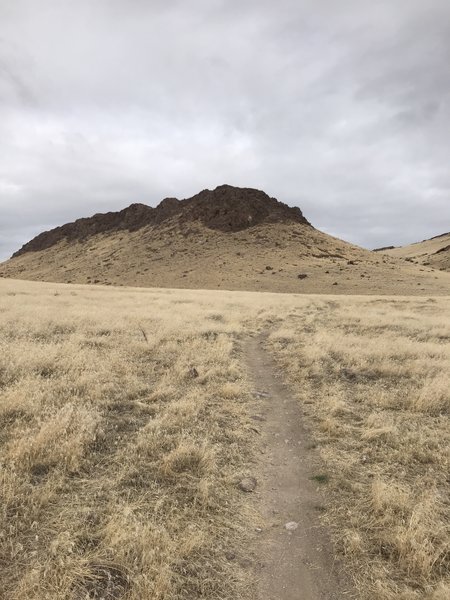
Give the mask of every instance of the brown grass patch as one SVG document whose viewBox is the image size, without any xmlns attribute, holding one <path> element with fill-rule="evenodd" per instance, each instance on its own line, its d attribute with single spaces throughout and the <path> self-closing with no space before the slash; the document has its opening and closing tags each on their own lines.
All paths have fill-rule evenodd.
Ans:
<svg viewBox="0 0 450 600">
<path fill-rule="evenodd" d="M 323 302 L 311 301 L 302 317 L 285 321 L 281 329 L 273 331 L 269 342 L 299 397 L 331 478 L 327 494 L 330 509 L 327 518 L 333 528 L 337 546 L 351 566 L 362 598 L 385 600 L 427 598 L 443 598 L 450 591 L 450 489 L 448 476 L 450 464 L 449 430 L 450 347 L 441 334 L 450 325 L 448 300 L 381 299 L 344 298 L 327 305 Z"/>
<path fill-rule="evenodd" d="M 324 490 L 326 509 L 322 514 L 334 531 L 336 550 L 355 579 L 360 599 L 443 600 L 449 596 L 449 391 L 450 328 L 448 299 L 330 297 L 222 292 L 95 288 L 0 280 L 0 560 L 2 600 L 82 599 L 89 598 L 180 600 L 199 598 L 246 600 L 252 598 L 252 569 L 245 550 L 256 524 L 251 495 L 240 492 L 235 484 L 243 473 L 250 473 L 257 442 L 250 410 L 252 393 L 239 350 L 243 335 L 271 329 L 268 344 L 297 394 L 312 434 L 311 445 L 320 447 L 323 467 L 312 475 Z"/>
</svg>

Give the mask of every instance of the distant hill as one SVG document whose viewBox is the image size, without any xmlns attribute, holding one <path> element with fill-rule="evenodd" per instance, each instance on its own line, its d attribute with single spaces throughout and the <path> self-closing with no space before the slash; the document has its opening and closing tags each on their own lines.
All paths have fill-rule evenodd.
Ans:
<svg viewBox="0 0 450 600">
<path fill-rule="evenodd" d="M 40 234 L 17 251 L 10 260 L 0 264 L 0 276 L 45 281 L 150 287 L 199 288 L 309 293 L 382 294 L 448 294 L 450 290 L 450 275 L 436 272 L 430 267 L 420 270 L 417 266 L 383 253 L 371 252 L 328 235 L 314 228 L 297 207 L 290 207 L 258 190 L 224 185 L 212 190 L 204 190 L 191 198 L 183 200 L 167 198 L 154 208 L 141 204 L 133 204 L 122 211 L 93 215 Z"/>
<path fill-rule="evenodd" d="M 388 249 L 386 253 L 393 257 L 400 258 L 418 264 L 450 272 L 450 233 L 445 233 L 427 240 L 401 247 Z"/>
<path fill-rule="evenodd" d="M 259 190 L 248 188 L 240 188 L 224 185 L 217 187 L 214 191 L 204 190 L 193 197 L 181 201 L 175 198 L 166 198 L 155 208 L 140 204 L 133 204 L 121 211 L 95 215 L 89 218 L 84 218 L 40 234 L 15 253 L 13 257 L 19 256 L 31 251 L 39 251 L 52 247 L 62 241 L 84 241 L 95 235 L 120 231 L 134 232 L 149 227 L 161 226 L 173 220 L 181 227 L 191 223 L 199 223 L 210 229 L 223 232 L 235 232 L 264 223 L 294 222 L 309 225 L 299 208 L 287 206 Z"/>
</svg>

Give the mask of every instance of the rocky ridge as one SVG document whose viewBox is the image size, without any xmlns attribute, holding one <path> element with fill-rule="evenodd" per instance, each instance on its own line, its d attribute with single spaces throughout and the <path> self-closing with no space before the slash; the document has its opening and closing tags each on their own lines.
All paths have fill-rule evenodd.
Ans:
<svg viewBox="0 0 450 600">
<path fill-rule="evenodd" d="M 82 218 L 38 235 L 15 253 L 12 257 L 17 257 L 29 252 L 35 252 L 47 249 L 64 240 L 71 242 L 84 240 L 98 234 L 123 230 L 132 232 L 148 226 L 155 226 L 175 218 L 182 224 L 197 221 L 210 229 L 225 232 L 237 232 L 264 223 L 274 223 L 293 222 L 310 225 L 298 207 L 290 207 L 261 191 L 253 188 L 244 188 L 222 185 L 213 190 L 204 190 L 189 199 L 166 198 L 155 208 L 143 204 L 135 203 L 120 211 L 97 214 L 89 218 Z"/>
</svg>

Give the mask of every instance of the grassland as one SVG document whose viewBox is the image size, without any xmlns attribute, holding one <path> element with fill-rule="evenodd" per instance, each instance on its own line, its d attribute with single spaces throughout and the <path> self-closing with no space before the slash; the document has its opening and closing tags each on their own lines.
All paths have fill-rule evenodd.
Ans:
<svg viewBox="0 0 450 600">
<path fill-rule="evenodd" d="M 405 260 L 411 263 L 415 263 L 423 266 L 429 268 L 439 269 L 445 271 L 450 271 L 450 232 L 424 241 L 388 250 L 381 254 L 386 255 Z"/>
<path fill-rule="evenodd" d="M 284 373 L 297 393 L 316 444 L 320 447 L 325 470 L 319 475 L 326 484 L 329 510 L 326 518 L 334 529 L 337 546 L 354 574 L 361 597 L 411 600 L 421 598 L 440 600 L 450 597 L 450 431 L 449 424 L 450 402 L 450 344 L 449 300 L 415 300 L 404 298 L 347 299 L 312 300 L 309 306 L 303 306 L 270 336 L 269 346 L 278 358 Z"/>
<path fill-rule="evenodd" d="M 323 518 L 334 534 L 335 550 L 354 579 L 359 599 L 443 600 L 449 596 L 449 418 L 450 299 L 442 298 L 304 296 L 283 294 L 93 287 L 0 280 L 0 563 L 2 600 L 83 600 L 97 598 L 140 600 L 245 599 L 253 598 L 253 572 L 247 549 L 260 520 L 251 495 L 241 492 L 236 483 L 251 472 L 259 450 L 249 410 L 252 388 L 242 355 L 243 340 L 259 331 L 270 332 L 266 343 L 297 396 L 311 435 L 311 445 L 321 449 L 321 473 L 312 473 L 325 495 Z"/>
</svg>

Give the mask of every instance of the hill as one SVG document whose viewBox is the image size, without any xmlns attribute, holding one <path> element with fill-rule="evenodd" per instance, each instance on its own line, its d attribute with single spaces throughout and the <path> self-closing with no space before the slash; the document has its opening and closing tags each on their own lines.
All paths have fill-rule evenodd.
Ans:
<svg viewBox="0 0 450 600">
<path fill-rule="evenodd" d="M 205 190 L 186 200 L 167 198 L 155 208 L 136 203 L 119 212 L 112 212 L 78 220 L 41 234 L 26 244 L 7 261 L 0 265 L 0 276 L 14 278 L 69 283 L 84 283 L 149 287 L 192 288 L 311 293 L 377 294 L 447 294 L 450 289 L 450 277 L 429 267 L 420 270 L 417 266 L 390 256 L 371 252 L 328 235 L 314 228 L 297 207 L 290 207 L 258 190 L 224 185 L 212 190 Z"/>
<path fill-rule="evenodd" d="M 402 247 L 386 249 L 386 253 L 397 258 L 402 258 L 408 261 L 446 271 L 450 271 L 450 232 L 423 241 Z"/>
</svg>

